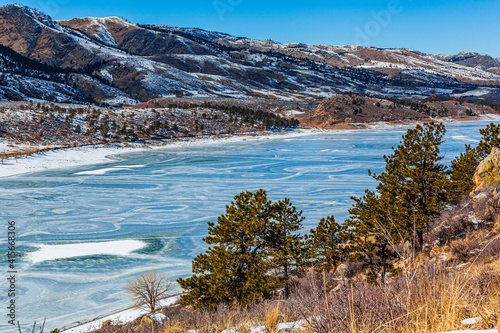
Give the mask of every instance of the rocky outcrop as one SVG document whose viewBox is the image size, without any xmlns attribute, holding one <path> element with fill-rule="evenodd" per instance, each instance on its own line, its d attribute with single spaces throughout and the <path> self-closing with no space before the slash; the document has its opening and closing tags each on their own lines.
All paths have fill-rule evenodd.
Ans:
<svg viewBox="0 0 500 333">
<path fill-rule="evenodd" d="M 495 147 L 494 147 L 489 155 L 481 162 L 477 168 L 475 173 L 473 179 L 475 185 L 471 194 L 473 195 L 486 189 L 489 187 L 497 184 L 499 180 L 500 174 L 500 149 Z"/>
<path fill-rule="evenodd" d="M 477 168 L 473 178 L 475 185 L 473 190 L 470 194 L 473 206 L 473 214 L 476 219 L 483 222 L 493 224 L 496 231 L 500 226 L 500 152 L 500 148 L 493 148 L 491 152 L 480 164 Z"/>
</svg>

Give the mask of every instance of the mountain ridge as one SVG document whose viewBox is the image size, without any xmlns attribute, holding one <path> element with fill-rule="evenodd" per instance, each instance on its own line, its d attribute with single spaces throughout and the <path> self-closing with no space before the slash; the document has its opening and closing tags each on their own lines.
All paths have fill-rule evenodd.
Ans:
<svg viewBox="0 0 500 333">
<path fill-rule="evenodd" d="M 381 49 L 356 46 L 310 45 L 299 43 L 278 43 L 268 40 L 262 41 L 194 28 L 179 28 L 163 25 L 136 25 L 118 17 L 94 18 L 90 17 L 54 21 L 48 16 L 33 9 L 19 5 L 0 6 L 0 45 L 40 64 L 51 66 L 64 74 L 64 88 L 47 78 L 55 90 L 75 90 L 79 94 L 50 93 L 41 100 L 79 103 L 83 101 L 105 105 L 116 106 L 143 102 L 156 98 L 185 97 L 206 98 L 256 98 L 290 100 L 317 100 L 343 93 L 359 93 L 381 97 L 412 99 L 425 99 L 435 95 L 453 98 L 468 98 L 472 100 L 500 101 L 500 60 L 475 53 L 465 53 L 453 56 L 431 55 L 408 49 Z M 9 86 L 0 85 L 0 100 L 13 100 L 40 99 L 40 92 L 8 94 Z M 20 87 L 29 81 L 30 77 L 10 77 Z"/>
</svg>

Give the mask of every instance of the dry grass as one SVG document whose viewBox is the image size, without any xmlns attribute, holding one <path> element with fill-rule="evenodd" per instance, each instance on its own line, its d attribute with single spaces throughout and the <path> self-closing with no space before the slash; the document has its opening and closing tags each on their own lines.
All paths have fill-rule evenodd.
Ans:
<svg viewBox="0 0 500 333">
<path fill-rule="evenodd" d="M 264 320 L 266 328 L 269 333 L 273 333 L 278 332 L 277 327 L 281 322 L 285 322 L 284 317 L 280 309 L 280 302 L 276 302 L 276 303 L 268 307 L 264 316 Z"/>
<path fill-rule="evenodd" d="M 123 326 L 102 328 L 99 333 L 151 333 L 175 333 L 196 330 L 200 333 L 212 333 L 225 331 L 229 333 L 250 333 L 252 329 L 259 327 L 262 332 L 274 333 L 283 332 L 281 323 L 303 320 L 302 333 L 374 333 L 378 332 L 391 333 L 431 333 L 458 330 L 467 328 L 460 323 L 463 319 L 475 317 L 483 318 L 472 328 L 481 329 L 494 328 L 500 313 L 500 237 L 485 228 L 467 234 L 462 238 L 449 241 L 445 248 L 452 254 L 448 262 L 431 259 L 423 253 L 415 259 L 403 257 L 400 271 L 386 280 L 369 283 L 358 274 L 352 274 L 353 270 L 359 273 L 357 267 L 350 269 L 348 264 L 341 275 L 320 274 L 311 271 L 294 285 L 294 290 L 288 299 L 267 301 L 244 308 L 222 306 L 212 313 L 174 306 L 162 310 L 170 319 L 168 327 L 157 324 L 140 326 L 137 322 Z M 467 264 L 456 266 L 463 261 Z"/>
<path fill-rule="evenodd" d="M 178 333 L 196 329 L 199 333 L 231 332 L 248 333 L 254 328 L 261 327 L 270 333 L 281 332 L 279 324 L 303 319 L 307 321 L 300 332 L 311 333 L 327 333 L 334 332 L 357 333 L 373 333 L 377 332 L 392 333 L 433 333 L 464 329 L 461 320 L 472 317 L 482 317 L 482 321 L 475 326 L 479 329 L 495 327 L 495 322 L 500 314 L 500 258 L 487 264 L 477 263 L 465 266 L 460 269 L 429 263 L 391 278 L 387 283 L 378 282 L 370 284 L 360 279 L 344 280 L 336 280 L 331 276 L 323 277 L 312 272 L 300 281 L 290 298 L 286 300 L 264 302 L 245 309 L 222 307 L 217 311 L 211 313 L 175 306 L 164 309 L 164 313 L 171 319 L 166 327 L 158 324 L 140 325 L 137 322 L 120 327 L 108 327 L 98 331 L 104 333 L 112 332 L 127 333 Z M 325 294 L 324 289 L 325 285 L 333 286 Z"/>
<path fill-rule="evenodd" d="M 478 328 L 490 328 L 495 326 L 495 320 L 500 314 L 500 274 L 498 270 L 500 261 L 497 260 L 486 266 L 483 262 L 465 266 L 460 269 L 448 267 L 442 264 L 427 263 L 392 278 L 386 283 L 379 282 L 372 284 L 354 280 L 329 293 L 326 300 L 321 294 L 321 285 L 309 276 L 306 285 L 301 285 L 294 297 L 300 296 L 294 301 L 304 305 L 304 317 L 314 317 L 318 319 L 312 324 L 316 332 L 435 332 L 462 329 L 461 320 L 475 316 L 483 318 Z M 328 305 L 332 312 L 327 312 L 326 301 Z"/>
</svg>

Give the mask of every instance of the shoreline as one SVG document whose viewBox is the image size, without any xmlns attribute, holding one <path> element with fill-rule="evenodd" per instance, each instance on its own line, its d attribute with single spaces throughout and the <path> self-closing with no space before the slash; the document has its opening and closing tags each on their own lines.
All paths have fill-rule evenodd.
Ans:
<svg viewBox="0 0 500 333">
<path fill-rule="evenodd" d="M 84 322 L 77 322 L 70 324 L 66 327 L 62 327 L 60 330 L 61 333 L 84 333 L 101 329 L 104 323 L 108 322 L 112 325 L 117 325 L 131 322 L 137 318 L 150 315 L 148 308 L 131 306 L 127 308 L 115 311 L 111 313 L 99 316 Z M 174 304 L 179 300 L 181 293 L 177 293 L 169 296 L 167 298 L 163 299 L 158 302 L 159 307 L 165 307 Z"/>
<path fill-rule="evenodd" d="M 200 137 L 181 140 L 157 142 L 150 142 L 143 144 L 130 144 L 119 146 L 104 145 L 106 144 L 68 148 L 53 148 L 45 152 L 21 158 L 10 158 L 3 160 L 0 165 L 0 178 L 14 177 L 26 174 L 74 167 L 95 165 L 122 161 L 114 156 L 134 152 L 140 152 L 156 150 L 230 143 L 299 137 L 315 134 L 332 133 L 341 131 L 362 130 L 373 130 L 415 126 L 430 121 L 445 123 L 480 121 L 500 121 L 500 115 L 492 114 L 486 114 L 472 119 L 468 118 L 450 118 L 428 119 L 420 121 L 377 122 L 377 123 L 356 124 L 347 128 L 301 128 L 290 131 L 276 132 L 248 133 L 240 135 L 230 135 L 222 137 Z M 3 141 L 3 147 L 13 145 Z M 20 145 L 18 149 L 26 149 L 26 146 Z"/>
<path fill-rule="evenodd" d="M 183 140 L 156 142 L 149 142 L 144 144 L 130 143 L 123 145 L 107 145 L 103 144 L 97 145 L 66 148 L 52 147 L 44 152 L 24 157 L 12 158 L 5 159 L 0 162 L 0 179 L 10 177 L 14 177 L 26 174 L 82 166 L 86 166 L 117 162 L 122 160 L 115 156 L 133 152 L 140 152 L 167 149 L 174 149 L 178 148 L 242 142 L 296 137 L 327 132 L 331 131 L 313 128 L 311 129 L 298 129 L 291 131 L 278 132 L 248 133 L 240 135 L 231 135 L 220 137 L 200 137 Z M 13 145 L 6 142 L 0 143 L 4 147 Z M 26 146 L 20 145 L 19 150 L 25 150 Z"/>
</svg>

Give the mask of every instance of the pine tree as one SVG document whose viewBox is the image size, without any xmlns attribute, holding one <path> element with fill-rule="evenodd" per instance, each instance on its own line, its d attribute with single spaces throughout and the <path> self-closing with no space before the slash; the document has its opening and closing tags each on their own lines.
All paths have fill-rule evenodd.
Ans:
<svg viewBox="0 0 500 333">
<path fill-rule="evenodd" d="M 380 182 L 376 189 L 380 195 L 391 202 L 396 209 L 396 213 L 392 217 L 394 222 L 401 231 L 413 230 L 416 248 L 421 250 L 423 246 L 423 234 L 431 218 L 438 216 L 440 212 L 446 205 L 448 201 L 447 190 L 449 186 L 446 167 L 439 163 L 443 158 L 440 154 L 440 146 L 443 142 L 443 138 L 446 131 L 444 124 L 428 123 L 421 125 L 417 125 L 415 129 L 409 129 L 403 137 L 403 142 L 395 149 L 393 154 L 389 156 L 384 156 L 386 163 L 385 171 L 379 175 L 372 175 Z"/>
<path fill-rule="evenodd" d="M 297 211 L 288 198 L 276 203 L 272 206 L 272 215 L 273 219 L 271 225 L 267 244 L 269 247 L 273 265 L 278 274 L 280 280 L 285 289 L 285 295 L 287 299 L 290 294 L 290 282 L 292 276 L 301 276 L 304 272 L 306 264 L 306 257 L 305 248 L 302 235 L 297 234 L 293 234 L 301 229 L 304 218 L 301 211 Z"/>
<path fill-rule="evenodd" d="M 260 190 L 254 193 L 250 192 L 243 192 L 236 196 L 230 206 L 226 206 L 226 213 L 218 217 L 218 223 L 209 222 L 208 235 L 204 240 L 207 244 L 212 245 L 206 252 L 196 257 L 193 262 L 193 273 L 198 274 L 186 279 L 179 279 L 177 283 L 188 292 L 181 297 L 181 302 L 186 305 L 191 304 L 198 308 L 213 310 L 221 303 L 246 306 L 256 301 L 270 298 L 274 289 L 280 284 L 269 272 L 271 265 L 267 259 L 269 234 L 271 224 L 272 208 L 271 202 L 267 199 L 265 191 Z"/>
<path fill-rule="evenodd" d="M 490 154 L 493 147 L 500 147 L 500 124 L 496 125 L 494 123 L 490 123 L 486 128 L 480 129 L 480 133 L 482 137 L 476 149 L 479 156 L 479 162 L 485 158 Z"/>
<path fill-rule="evenodd" d="M 348 230 L 347 236 L 349 247 L 350 261 L 361 262 L 363 267 L 368 269 L 368 280 L 373 281 L 379 272 L 384 280 L 387 270 L 391 268 L 391 261 L 395 256 L 392 246 L 399 243 L 403 237 L 393 222 L 392 216 L 395 212 L 390 202 L 387 198 L 382 198 L 373 192 L 367 190 L 362 198 L 352 198 L 355 202 L 354 206 L 349 210 L 350 218 L 345 222 L 345 226 Z"/>
<path fill-rule="evenodd" d="M 460 200 L 471 192 L 474 186 L 473 177 L 476 169 L 480 162 L 480 155 L 477 150 L 469 145 L 465 145 L 465 153 L 462 153 L 451 162 L 450 183 L 449 195 L 450 197 L 450 203 L 454 204 L 458 204 Z"/>
<path fill-rule="evenodd" d="M 101 135 L 103 138 L 107 138 L 108 137 L 108 133 L 110 128 L 109 127 L 109 117 L 107 116 L 105 116 L 100 125 L 100 129 Z"/>
<path fill-rule="evenodd" d="M 316 228 L 311 230 L 309 235 L 307 237 L 307 243 L 310 250 L 313 264 L 316 270 L 326 272 L 335 271 L 340 263 L 343 261 L 347 254 L 347 249 L 343 244 L 345 240 L 344 238 L 345 226 L 338 224 L 333 216 L 329 216 L 329 217 L 321 219 Z"/>
<path fill-rule="evenodd" d="M 482 137 L 477 147 L 473 148 L 469 145 L 465 145 L 465 152 L 451 162 L 450 187 L 450 202 L 456 205 L 463 196 L 469 194 L 472 190 L 474 185 L 473 181 L 473 177 L 476 170 L 481 161 L 489 155 L 493 147 L 500 147 L 500 124 L 498 125 L 491 123 L 486 128 L 479 130 Z"/>
</svg>

